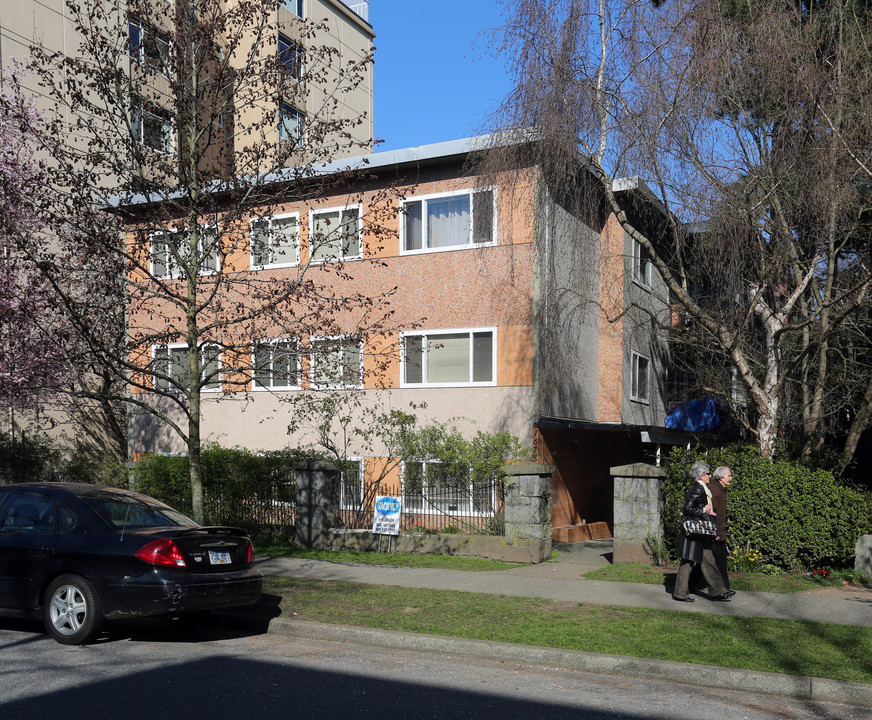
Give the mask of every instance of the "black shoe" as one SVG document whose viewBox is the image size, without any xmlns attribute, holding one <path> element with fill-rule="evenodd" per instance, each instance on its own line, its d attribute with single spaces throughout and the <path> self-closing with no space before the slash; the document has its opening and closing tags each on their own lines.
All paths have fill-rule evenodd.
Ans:
<svg viewBox="0 0 872 720">
<path fill-rule="evenodd" d="M 736 591 L 730 590 L 728 590 L 723 593 L 723 597 L 726 598 L 731 598 L 736 595 Z"/>
<path fill-rule="evenodd" d="M 722 594 L 715 596 L 708 598 L 713 601 L 730 602 L 730 596 L 729 591 Z"/>
<path fill-rule="evenodd" d="M 674 601 L 685 602 L 694 602 L 694 599 L 690 597 L 682 598 L 677 597 L 673 596 Z"/>
</svg>

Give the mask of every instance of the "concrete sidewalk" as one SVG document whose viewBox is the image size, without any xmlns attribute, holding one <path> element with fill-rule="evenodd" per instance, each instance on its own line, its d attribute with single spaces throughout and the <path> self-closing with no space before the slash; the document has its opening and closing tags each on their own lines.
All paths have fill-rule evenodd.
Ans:
<svg viewBox="0 0 872 720">
<path fill-rule="evenodd" d="M 711 602 L 702 594 L 696 595 L 693 603 L 676 603 L 665 586 L 590 580 L 583 578 L 582 574 L 608 563 L 584 560 L 564 560 L 497 571 L 462 571 L 355 564 L 284 558 L 268 558 L 257 561 L 257 567 L 266 575 L 280 575 L 429 589 L 452 590 L 499 595 L 548 598 L 554 600 L 589 604 L 641 607 L 692 613 L 707 613 L 717 615 L 763 617 L 872 627 L 872 589 L 827 588 L 796 594 L 782 594 L 758 592 L 740 592 L 729 602 Z"/>
<path fill-rule="evenodd" d="M 567 602 L 647 608 L 731 616 L 751 616 L 872 627 L 872 589 L 829 588 L 791 595 L 740 591 L 731 602 L 711 602 L 700 593 L 693 603 L 675 603 L 665 586 L 587 580 L 581 575 L 610 562 L 610 541 L 588 541 L 561 553 L 559 561 L 498 571 L 461 571 L 383 566 L 283 558 L 258 558 L 256 565 L 267 576 L 280 575 L 427 589 L 451 590 L 509 596 L 538 597 Z M 396 649 L 450 653 L 595 673 L 610 674 L 752 692 L 771 695 L 872 708 L 872 685 L 720 667 L 698 666 L 688 673 L 687 664 L 549 648 L 314 623 L 276 618 L 269 622 L 269 632 L 291 636 L 365 644 Z"/>
</svg>

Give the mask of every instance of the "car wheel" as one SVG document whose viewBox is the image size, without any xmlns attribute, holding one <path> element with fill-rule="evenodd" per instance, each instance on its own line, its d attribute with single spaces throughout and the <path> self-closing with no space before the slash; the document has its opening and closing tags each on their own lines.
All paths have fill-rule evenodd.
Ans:
<svg viewBox="0 0 872 720">
<path fill-rule="evenodd" d="M 57 578 L 47 589 L 43 598 L 42 613 L 44 625 L 50 636 L 59 643 L 69 645 L 77 645 L 92 641 L 99 631 L 103 620 L 97 595 L 91 583 L 83 577 L 75 575 L 64 575 Z"/>
</svg>

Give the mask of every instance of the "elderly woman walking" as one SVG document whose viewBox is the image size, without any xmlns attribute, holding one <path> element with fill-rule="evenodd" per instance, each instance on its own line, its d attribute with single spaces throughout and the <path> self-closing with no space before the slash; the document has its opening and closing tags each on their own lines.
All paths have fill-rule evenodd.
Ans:
<svg viewBox="0 0 872 720">
<path fill-rule="evenodd" d="M 676 601 L 693 602 L 689 594 L 689 583 L 691 572 L 695 564 L 701 564 L 701 570 L 709 591 L 709 599 L 717 601 L 729 601 L 729 595 L 716 565 L 714 556 L 711 549 L 714 538 L 714 526 L 711 534 L 687 530 L 683 525 L 678 544 L 678 556 L 682 559 L 678 572 L 673 597 Z M 708 520 L 713 527 L 714 521 L 711 490 L 707 487 L 712 475 L 709 465 L 701 461 L 697 461 L 691 466 L 690 473 L 692 481 L 687 491 L 684 505 L 682 511 L 683 520 Z"/>
</svg>

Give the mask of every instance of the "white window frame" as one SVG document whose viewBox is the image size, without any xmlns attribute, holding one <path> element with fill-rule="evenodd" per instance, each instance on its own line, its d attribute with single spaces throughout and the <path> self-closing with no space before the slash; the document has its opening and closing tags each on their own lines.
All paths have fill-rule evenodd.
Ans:
<svg viewBox="0 0 872 720">
<path fill-rule="evenodd" d="M 447 517 L 484 517 L 492 515 L 492 509 L 488 511 L 477 510 L 474 506 L 475 492 L 471 467 L 469 473 L 469 481 L 466 490 L 466 505 L 462 507 L 458 506 L 441 507 L 439 503 L 427 498 L 428 478 L 427 467 L 442 464 L 434 459 L 424 461 L 403 461 L 402 466 L 401 496 L 403 501 L 403 513 L 427 515 L 432 515 L 434 509 L 439 513 Z M 421 464 L 423 474 L 419 505 L 410 503 L 407 491 L 407 466 L 412 462 Z M 497 505 L 497 499 L 495 495 L 495 484 L 492 484 L 492 495 L 490 499 L 490 507 L 494 509 Z"/>
<path fill-rule="evenodd" d="M 172 41 L 162 37 L 160 33 L 154 32 L 148 24 L 136 16 L 129 16 L 128 21 L 128 54 L 130 61 L 149 71 L 165 78 L 169 76 L 167 70 L 172 57 L 173 46 Z M 150 40 L 155 43 L 158 54 L 156 59 L 147 54 L 147 44 Z M 134 46 L 131 37 L 131 27 L 137 28 L 139 39 L 138 45 Z M 165 48 L 165 52 L 162 56 L 160 49 L 161 45 Z"/>
<path fill-rule="evenodd" d="M 302 367 L 299 341 L 295 338 L 276 338 L 255 341 L 252 346 L 252 390 L 257 391 L 272 391 L 299 390 L 301 386 Z M 258 346 L 267 345 L 274 346 L 280 343 L 291 343 L 294 347 L 293 352 L 296 356 L 296 366 L 294 374 L 297 384 L 276 384 L 274 373 L 274 353 L 271 352 L 269 365 L 270 381 L 269 386 L 260 384 L 257 378 L 258 365 L 257 360 L 257 352 Z"/>
<path fill-rule="evenodd" d="M 497 231 L 497 191 L 495 187 L 486 187 L 412 196 L 401 201 L 399 206 L 400 250 L 401 255 L 423 254 L 427 253 L 462 250 L 496 245 Z M 429 228 L 427 221 L 427 210 L 429 202 L 461 197 L 465 195 L 469 197 L 469 234 L 466 243 L 439 247 L 430 247 Z M 479 242 L 475 241 L 476 218 L 475 213 L 475 195 L 490 192 L 492 201 L 491 216 L 491 235 L 489 240 Z M 409 222 L 409 213 L 407 208 L 416 203 L 421 203 L 421 248 L 407 249 L 406 244 L 407 227 Z"/>
<path fill-rule="evenodd" d="M 632 276 L 635 283 L 647 290 L 651 289 L 652 262 L 645 255 L 641 243 L 632 238 L 633 249 L 632 262 Z"/>
<path fill-rule="evenodd" d="M 426 387 L 488 387 L 497 385 L 498 332 L 496 327 L 482 327 L 480 328 L 468 328 L 408 331 L 401 333 L 401 387 L 417 388 Z M 427 348 L 428 340 L 433 340 L 438 346 L 438 338 L 442 336 L 467 334 L 469 339 L 469 380 L 457 382 L 427 382 L 429 362 Z M 475 334 L 490 333 L 492 337 L 491 344 L 491 379 L 487 381 L 474 381 L 474 342 Z M 421 382 L 407 381 L 407 339 L 410 337 L 424 338 L 421 345 Z"/>
<path fill-rule="evenodd" d="M 167 272 L 159 274 L 156 260 L 157 254 L 155 247 L 155 237 L 170 235 L 186 231 L 185 229 L 175 228 L 154 231 L 149 234 L 149 254 L 151 274 L 156 279 L 177 280 L 182 278 L 181 268 L 176 266 L 175 259 L 167 246 L 164 250 L 165 256 L 164 266 Z M 214 225 L 201 226 L 198 244 L 198 250 L 202 255 L 203 249 L 202 242 L 206 231 L 214 229 L 215 237 L 215 244 L 213 248 L 212 263 L 215 266 L 210 268 L 208 262 L 201 262 L 198 277 L 207 276 L 216 274 L 220 269 L 221 258 L 219 248 L 220 242 L 218 226 Z"/>
<path fill-rule="evenodd" d="M 318 264 L 360 259 L 363 251 L 362 222 L 362 204 L 313 209 L 309 211 L 309 256 L 313 264 Z M 315 221 L 316 216 L 339 212 L 339 223 L 337 227 L 330 230 L 329 235 L 337 234 L 335 239 L 339 241 L 339 254 L 334 257 L 315 259 L 312 239 L 314 235 Z M 344 255 L 343 237 L 340 231 L 345 222 L 344 214 L 353 210 L 357 215 L 357 253 Z M 335 240 L 332 236 L 326 245 L 330 245 Z"/>
<path fill-rule="evenodd" d="M 346 468 L 343 467 L 340 474 L 340 509 L 355 511 L 363 509 L 363 503 L 365 499 L 365 488 L 364 467 L 363 458 L 355 456 L 346 458 L 346 464 L 356 464 L 358 475 L 358 486 L 356 490 L 356 497 L 353 504 L 349 504 L 346 500 L 349 489 L 347 483 L 346 472 Z"/>
<path fill-rule="evenodd" d="M 293 15 L 302 19 L 305 18 L 305 0 L 281 0 L 282 6 L 286 9 Z"/>
<path fill-rule="evenodd" d="M 136 142 L 146 148 L 161 155 L 172 155 L 175 149 L 176 141 L 172 118 L 169 114 L 153 104 L 141 99 L 137 99 L 131 111 L 131 126 Z M 149 122 L 155 123 L 155 127 L 160 126 L 160 137 L 165 140 L 158 146 L 148 142 L 150 136 L 147 130 Z"/>
<path fill-rule="evenodd" d="M 294 40 L 284 33 L 278 31 L 277 38 L 277 54 L 278 66 L 283 75 L 294 80 L 300 80 L 303 74 L 304 68 L 304 49 L 302 44 Z M 283 43 L 287 46 L 287 54 L 282 52 L 281 47 Z"/>
<path fill-rule="evenodd" d="M 277 120 L 277 125 L 279 142 L 295 142 L 298 147 L 305 147 L 306 117 L 305 113 L 291 104 L 279 98 L 277 110 L 278 115 Z M 291 115 L 295 116 L 298 121 L 295 129 L 294 138 L 287 130 L 284 118 Z"/>
<path fill-rule="evenodd" d="M 632 350 L 631 355 L 631 400 L 641 403 L 650 404 L 651 388 L 652 365 L 650 356 Z M 645 364 L 645 395 L 641 395 L 639 386 L 640 374 L 640 365 L 643 360 Z"/>
<path fill-rule="evenodd" d="M 347 346 L 351 345 L 350 341 L 342 342 L 350 336 L 323 336 L 310 338 L 311 351 L 310 356 L 310 384 L 312 389 L 343 389 L 363 387 L 363 351 L 362 342 L 357 343 L 359 361 L 358 376 L 358 382 L 353 384 L 342 382 L 342 378 L 333 378 L 327 383 L 320 383 L 316 381 L 319 360 L 323 361 L 320 352 L 316 352 L 315 347 L 320 343 L 330 343 L 339 342 L 340 365 L 344 365 L 344 357 Z"/>
<path fill-rule="evenodd" d="M 203 355 L 208 349 L 216 349 L 217 376 L 201 389 L 201 393 L 222 392 L 222 377 L 223 371 L 221 347 L 212 343 L 205 343 L 200 347 L 201 365 L 205 370 Z M 168 343 L 164 345 L 152 345 L 152 363 L 160 362 L 158 354 L 161 350 L 165 350 L 168 365 L 166 375 L 174 377 L 173 368 L 178 361 L 173 362 L 173 351 L 187 351 L 188 345 L 184 343 Z M 177 387 L 172 385 L 168 381 L 153 375 L 153 392 L 172 393 L 183 392 Z"/>
<path fill-rule="evenodd" d="M 251 218 L 249 222 L 250 256 L 250 267 L 257 269 L 263 269 L 287 267 L 299 265 L 300 259 L 300 221 L 299 212 Z M 294 252 L 285 257 L 291 258 L 281 262 L 275 262 L 273 256 L 274 241 L 275 235 L 273 228 L 273 221 L 292 219 L 296 222 Z M 269 260 L 266 264 L 258 264 L 255 259 L 254 236 L 254 226 L 259 223 L 267 223 L 267 246 L 264 251 Z"/>
</svg>

